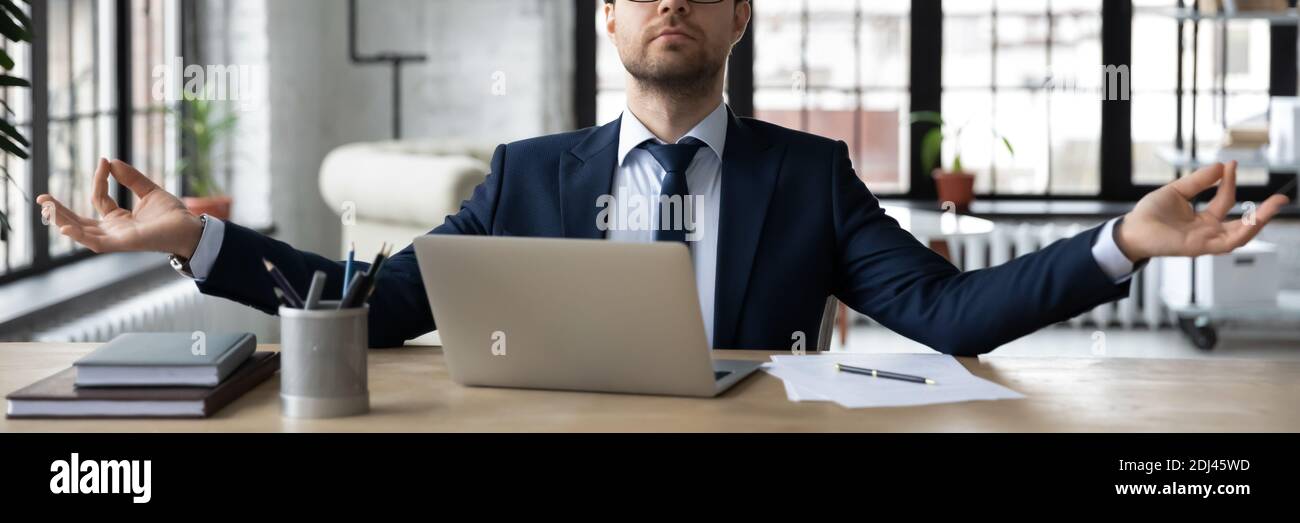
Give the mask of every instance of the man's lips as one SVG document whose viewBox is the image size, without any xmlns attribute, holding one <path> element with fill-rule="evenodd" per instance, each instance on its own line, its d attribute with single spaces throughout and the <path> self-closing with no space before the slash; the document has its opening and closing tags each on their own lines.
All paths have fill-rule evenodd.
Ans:
<svg viewBox="0 0 1300 523">
<path fill-rule="evenodd" d="M 661 32 L 651 41 L 665 38 L 669 40 L 690 39 L 694 40 L 694 37 L 684 31 L 669 29 Z"/>
</svg>

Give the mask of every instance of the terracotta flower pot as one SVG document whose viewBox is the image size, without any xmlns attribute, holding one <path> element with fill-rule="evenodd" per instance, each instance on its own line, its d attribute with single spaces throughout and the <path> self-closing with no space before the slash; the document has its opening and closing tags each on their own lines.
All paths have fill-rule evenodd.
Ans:
<svg viewBox="0 0 1300 523">
<path fill-rule="evenodd" d="M 187 197 L 183 198 L 184 203 L 191 213 L 196 215 L 207 214 L 221 220 L 225 221 L 229 220 L 232 202 L 231 196 L 226 195 L 220 196 L 196 197 Z"/>
<path fill-rule="evenodd" d="M 932 174 L 936 186 L 939 203 L 953 202 L 958 212 L 968 212 L 971 204 L 975 198 L 974 191 L 975 176 L 967 172 L 951 172 L 940 169 L 935 169 Z"/>
</svg>

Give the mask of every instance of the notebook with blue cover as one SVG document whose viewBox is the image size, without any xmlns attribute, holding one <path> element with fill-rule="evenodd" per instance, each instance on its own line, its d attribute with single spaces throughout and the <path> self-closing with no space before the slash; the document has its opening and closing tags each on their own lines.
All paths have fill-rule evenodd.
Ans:
<svg viewBox="0 0 1300 523">
<path fill-rule="evenodd" d="M 250 333 L 204 333 L 200 337 L 190 332 L 167 333 L 129 333 L 120 335 L 74 363 L 76 371 L 76 387 L 103 387 L 180 386 L 213 387 L 217 385 L 249 358 L 256 346 L 256 337 Z"/>
</svg>

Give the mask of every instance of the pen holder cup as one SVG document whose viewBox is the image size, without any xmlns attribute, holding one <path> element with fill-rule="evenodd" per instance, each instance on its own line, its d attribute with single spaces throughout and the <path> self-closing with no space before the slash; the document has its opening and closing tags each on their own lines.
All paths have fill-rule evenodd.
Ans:
<svg viewBox="0 0 1300 523">
<path fill-rule="evenodd" d="M 369 411 L 367 352 L 368 348 L 368 306 L 338 310 L 336 302 L 323 301 L 319 309 L 308 310 L 285 307 L 278 309 L 281 320 L 281 367 L 280 372 L 282 416 L 292 418 L 328 418 L 363 414 Z"/>
</svg>

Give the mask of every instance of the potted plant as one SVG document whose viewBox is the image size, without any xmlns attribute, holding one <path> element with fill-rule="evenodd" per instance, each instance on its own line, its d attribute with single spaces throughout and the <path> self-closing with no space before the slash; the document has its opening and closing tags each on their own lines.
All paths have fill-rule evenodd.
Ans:
<svg viewBox="0 0 1300 523">
<path fill-rule="evenodd" d="M 222 220 L 229 220 L 232 203 L 231 197 L 223 192 L 215 177 L 213 166 L 213 151 L 215 144 L 233 132 L 238 117 L 231 111 L 221 115 L 214 104 L 205 97 L 200 98 L 187 93 L 184 98 L 185 109 L 182 121 L 182 138 L 187 147 L 187 152 L 177 164 L 190 194 L 182 199 L 190 211 L 196 215 L 207 214 Z"/>
<path fill-rule="evenodd" d="M 0 36 L 12 43 L 31 41 L 31 20 L 14 0 L 0 0 Z M 28 150 L 30 143 L 17 129 L 11 119 L 15 114 L 6 103 L 0 101 L 0 105 L 3 109 L 3 115 L 0 119 L 0 149 L 5 154 L 10 154 L 26 160 L 29 156 Z M 15 63 L 4 47 L 0 47 L 0 66 L 5 72 L 0 74 L 0 88 L 9 87 L 32 87 L 27 80 L 9 75 L 8 71 L 14 69 Z M 0 242 L 7 242 L 12 229 L 8 216 L 0 209 Z M 0 164 L 0 171 L 4 179 L 0 185 L 12 183 L 22 195 L 27 196 L 10 175 L 9 170 Z"/>
<path fill-rule="evenodd" d="M 910 120 L 912 124 L 922 123 L 935 125 L 922 138 L 920 155 L 923 169 L 932 174 L 940 202 L 952 202 L 958 212 L 967 212 L 974 199 L 974 174 L 964 169 L 961 158 L 960 137 L 965 125 L 956 127 L 952 135 L 954 142 L 954 154 L 950 169 L 944 169 L 940 161 L 945 130 L 947 126 L 939 113 L 932 111 L 918 111 L 911 114 Z M 1008 139 L 993 132 L 994 136 L 1003 144 L 1008 152 L 1014 156 L 1014 150 Z"/>
</svg>

